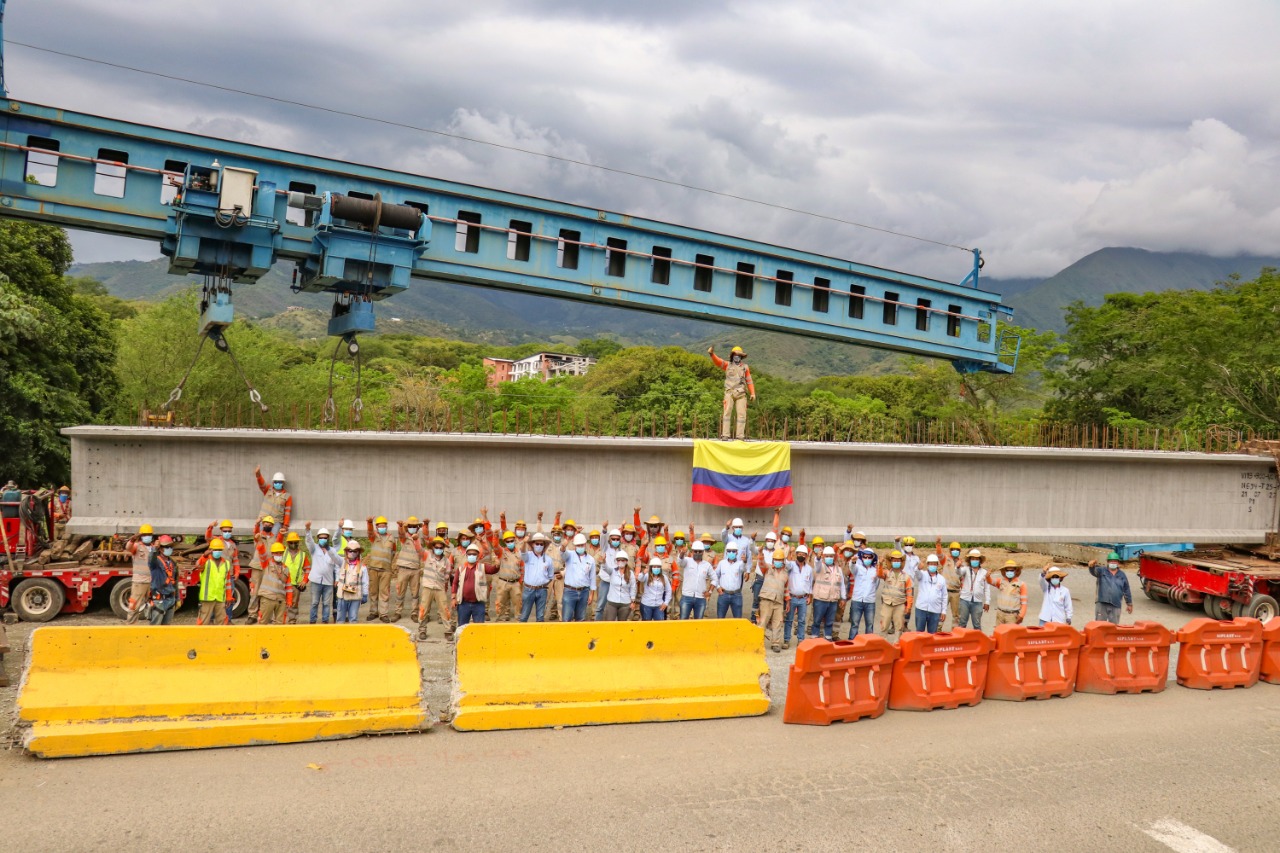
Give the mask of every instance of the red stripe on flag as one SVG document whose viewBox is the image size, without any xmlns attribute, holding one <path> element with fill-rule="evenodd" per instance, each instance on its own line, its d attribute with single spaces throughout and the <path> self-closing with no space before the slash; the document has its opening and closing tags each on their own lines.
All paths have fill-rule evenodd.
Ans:
<svg viewBox="0 0 1280 853">
<path fill-rule="evenodd" d="M 692 485 L 692 501 L 728 507 L 755 508 L 767 508 L 788 505 L 794 502 L 791 487 L 744 492 L 730 491 L 704 485 Z"/>
</svg>

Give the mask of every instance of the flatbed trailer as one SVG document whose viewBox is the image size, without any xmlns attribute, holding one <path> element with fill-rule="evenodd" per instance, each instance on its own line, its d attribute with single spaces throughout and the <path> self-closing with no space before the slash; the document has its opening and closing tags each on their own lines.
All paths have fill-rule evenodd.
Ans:
<svg viewBox="0 0 1280 853">
<path fill-rule="evenodd" d="M 1204 546 L 1188 552 L 1144 552 L 1140 558 L 1139 575 L 1144 593 L 1154 600 L 1167 602 L 1186 610 L 1201 608 L 1212 618 L 1224 619 L 1234 616 L 1248 616 L 1266 622 L 1280 614 L 1280 562 L 1256 553 L 1228 547 Z"/>
</svg>

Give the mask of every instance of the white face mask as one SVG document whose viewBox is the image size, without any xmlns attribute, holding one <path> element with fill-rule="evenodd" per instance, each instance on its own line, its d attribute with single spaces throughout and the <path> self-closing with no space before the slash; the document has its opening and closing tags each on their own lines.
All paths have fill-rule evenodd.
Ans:
<svg viewBox="0 0 1280 853">
<path fill-rule="evenodd" d="M 905 545 L 903 549 L 905 553 L 909 554 L 913 553 L 914 548 L 910 545 Z"/>
</svg>

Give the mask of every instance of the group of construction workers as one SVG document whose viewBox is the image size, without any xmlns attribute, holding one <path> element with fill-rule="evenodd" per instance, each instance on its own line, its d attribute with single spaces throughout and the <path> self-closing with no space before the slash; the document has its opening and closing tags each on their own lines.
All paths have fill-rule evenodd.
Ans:
<svg viewBox="0 0 1280 853">
<path fill-rule="evenodd" d="M 981 550 L 936 539 L 927 554 L 918 552 L 916 538 L 904 535 L 882 554 L 869 546 L 866 534 L 848 527 L 843 541 L 830 543 L 780 524 L 781 508 L 775 510 L 771 530 L 747 534 L 742 518 L 732 518 L 718 531 L 675 530 L 655 515 L 641 522 L 641 507 L 633 507 L 633 520 L 618 527 L 582 525 L 558 512 L 546 532 L 541 511 L 532 529 L 522 518 L 509 527 L 503 512 L 495 530 L 485 506 L 472 522 L 454 534 L 447 523 L 413 517 L 391 523 L 385 516 L 368 517 L 359 530 L 350 518 L 314 531 L 306 521 L 302 535 L 291 529 L 293 505 L 282 471 L 266 481 L 259 468 L 254 474 L 263 497 L 251 539 L 246 623 L 256 624 L 298 623 L 304 594 L 310 588 L 308 623 L 356 623 L 362 605 L 366 621 L 396 622 L 408 615 L 424 640 L 433 619 L 449 640 L 459 626 L 490 619 L 513 621 L 655 620 L 745 617 L 762 626 L 775 652 L 811 636 L 834 640 L 847 616 L 849 638 L 872 631 L 885 635 L 966 627 L 982 630 L 984 614 L 993 611 L 996 624 L 1022 624 L 1027 615 L 1027 587 L 1016 559 L 991 568 Z M 184 595 L 173 564 L 173 541 L 144 524 L 127 545 L 134 562 L 127 621 L 134 622 L 149 607 L 152 622 L 165 624 Z M 199 555 L 199 624 L 229 624 L 241 558 L 232 521 L 224 519 L 206 529 L 206 547 Z M 1132 593 L 1114 551 L 1105 566 L 1089 565 L 1098 587 L 1097 618 L 1118 623 L 1121 603 L 1132 613 Z M 1049 565 L 1040 574 L 1043 603 L 1039 622 L 1072 622 L 1073 614 L 1065 569 Z M 743 609 L 746 585 L 752 588 L 750 609 Z"/>
</svg>

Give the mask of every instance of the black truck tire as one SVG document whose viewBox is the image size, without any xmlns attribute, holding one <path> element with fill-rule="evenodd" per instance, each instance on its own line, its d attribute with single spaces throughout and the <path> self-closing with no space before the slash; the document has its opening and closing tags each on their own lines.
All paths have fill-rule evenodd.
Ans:
<svg viewBox="0 0 1280 853">
<path fill-rule="evenodd" d="M 1264 594 L 1255 594 L 1243 612 L 1245 616 L 1258 619 L 1265 624 L 1280 614 L 1280 605 L 1274 597 Z"/>
<path fill-rule="evenodd" d="M 27 578 L 16 585 L 11 596 L 11 605 L 20 620 L 35 623 L 48 622 L 58 615 L 65 603 L 65 592 L 61 584 L 49 578 Z"/>
<path fill-rule="evenodd" d="M 131 592 L 132 582 L 130 576 L 119 579 L 110 589 L 108 600 L 111 610 L 122 621 L 128 617 L 128 608 Z"/>
</svg>

